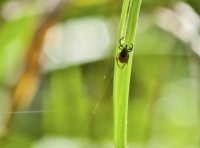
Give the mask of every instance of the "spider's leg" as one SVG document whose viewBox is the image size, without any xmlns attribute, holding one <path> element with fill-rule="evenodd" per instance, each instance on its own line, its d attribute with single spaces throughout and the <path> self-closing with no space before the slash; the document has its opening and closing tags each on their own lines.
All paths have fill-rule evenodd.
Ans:
<svg viewBox="0 0 200 148">
<path fill-rule="evenodd" d="M 116 57 L 116 61 L 119 68 L 120 68 L 118 60 L 119 58 L 119 56 L 120 52 Z"/>
<path fill-rule="evenodd" d="M 125 63 L 122 67 L 121 69 L 123 69 L 123 67 L 128 63 Z"/>
<path fill-rule="evenodd" d="M 119 41 L 120 46 L 122 46 L 123 48 L 121 41 L 122 43 L 122 41 L 124 37 L 122 37 Z"/>
<path fill-rule="evenodd" d="M 133 49 L 133 44 L 131 44 L 131 46 L 128 50 L 128 52 L 131 52 Z"/>
<path fill-rule="evenodd" d="M 124 47 L 121 45 L 119 47 L 120 50 L 123 50 Z"/>
</svg>

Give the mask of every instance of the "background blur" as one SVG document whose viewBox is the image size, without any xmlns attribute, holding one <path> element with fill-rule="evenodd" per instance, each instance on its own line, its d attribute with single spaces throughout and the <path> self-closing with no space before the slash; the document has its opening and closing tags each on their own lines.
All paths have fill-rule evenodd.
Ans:
<svg viewBox="0 0 200 148">
<path fill-rule="evenodd" d="M 104 0 L 98 1 L 83 0 L 0 0 L 0 138 L 0 148 L 87 148 L 91 147 L 98 148 L 113 148 L 113 119 L 112 92 L 114 56 L 117 39 L 119 21 L 122 5 L 122 0 Z M 199 31 L 200 25 L 200 0 L 143 0 L 140 13 L 135 44 L 131 79 L 128 121 L 128 145 L 132 148 L 200 148 L 200 35 Z"/>
</svg>

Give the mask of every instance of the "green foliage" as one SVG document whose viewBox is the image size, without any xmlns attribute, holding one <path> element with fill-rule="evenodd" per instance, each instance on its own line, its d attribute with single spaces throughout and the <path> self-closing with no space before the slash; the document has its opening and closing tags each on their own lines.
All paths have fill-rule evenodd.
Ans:
<svg viewBox="0 0 200 148">
<path fill-rule="evenodd" d="M 133 52 L 129 52 L 127 56 L 128 56 L 127 63 L 129 64 L 124 63 L 116 62 L 115 61 L 114 81 L 113 93 L 114 99 L 113 97 L 114 103 L 114 133 L 115 147 L 118 148 L 125 148 L 127 144 L 126 145 L 127 133 L 127 124 L 128 104 L 129 88 L 131 71 L 132 59 Z M 120 41 L 122 37 L 123 37 L 125 41 L 123 46 L 128 45 L 127 48 L 131 47 L 131 43 L 132 44 L 134 45 L 134 41 L 136 30 L 137 22 L 139 14 L 141 2 L 141 0 L 132 1 L 130 0 L 125 0 L 123 4 L 122 13 L 121 15 L 119 35 L 118 40 Z M 119 53 L 122 51 L 119 49 L 120 43 L 118 43 L 116 49 L 116 58 L 120 57 Z"/>
<path fill-rule="evenodd" d="M 137 28 L 137 33 L 135 26 L 137 18 L 130 15 L 135 15 L 136 8 L 131 7 L 129 17 L 131 21 L 126 20 L 127 10 L 129 3 L 125 3 L 122 10 L 120 28 L 118 22 L 120 16 L 122 5 L 122 1 L 73 1 L 66 4 L 56 19 L 57 24 L 63 27 L 60 32 L 61 36 L 56 33 L 53 34 L 53 41 L 59 39 L 62 43 L 58 45 L 63 47 L 60 51 L 58 46 L 53 54 L 56 55 L 66 55 L 65 59 L 61 58 L 59 62 L 64 63 L 71 55 L 67 52 L 73 49 L 66 46 L 70 44 L 76 47 L 75 59 L 84 56 L 93 57 L 101 54 L 98 52 L 93 53 L 87 50 L 92 44 L 93 40 L 86 47 L 81 44 L 81 40 L 74 40 L 67 42 L 61 38 L 70 32 L 65 32 L 65 26 L 70 20 L 88 17 L 97 19 L 100 18 L 105 21 L 104 27 L 106 28 L 110 43 L 107 48 L 107 53 L 101 57 L 71 64 L 69 63 L 57 66 L 53 59 L 50 63 L 51 54 L 45 57 L 41 56 L 39 60 L 41 64 L 40 74 L 40 83 L 30 105 L 18 112 L 9 112 L 12 102 L 12 95 L 13 90 L 18 83 L 18 78 L 24 71 L 26 55 L 28 51 L 30 43 L 37 29 L 47 17 L 49 7 L 39 0 L 37 1 L 20 1 L 21 10 L 21 15 L 15 18 L 8 19 L 1 14 L 0 31 L 0 127 L 0 135 L 3 136 L 3 128 L 10 114 L 16 115 L 12 122 L 9 132 L 5 139 L 0 141 L 0 147 L 5 148 L 15 148 L 16 146 L 22 148 L 39 148 L 52 146 L 79 147 L 113 147 L 114 140 L 112 136 L 115 136 L 115 142 L 125 146 L 127 138 L 127 147 L 170 148 L 192 148 L 199 147 L 199 110 L 200 68 L 199 55 L 194 51 L 192 46 L 187 42 L 176 36 L 176 34 L 159 26 L 157 22 L 157 8 L 164 8 L 172 11 L 179 0 L 162 1 L 158 0 L 143 0 Z M 121 70 L 114 61 L 116 61 L 116 55 L 120 52 L 119 48 L 119 39 L 124 35 L 123 45 L 134 43 L 134 51 L 129 53 L 129 63 Z M 191 8 L 196 10 L 198 18 L 200 9 L 198 0 L 189 0 L 188 3 Z M 118 120 L 121 125 L 113 127 L 113 117 L 115 122 Z M 4 10 L 5 0 L 0 2 L 2 13 Z M 117 43 L 117 50 L 115 55 L 113 54 L 114 50 L 113 44 Z M 98 42 L 107 38 L 98 36 Z M 55 68 L 50 70 L 45 67 L 46 65 Z M 27 92 L 31 85 L 30 83 L 24 91 Z M 115 37 L 119 28 L 119 37 Z M 170 20 L 168 26 L 174 24 Z M 83 30 L 85 29 L 82 25 L 78 26 Z M 115 78 L 113 87 L 113 74 Z M 113 115 L 113 110 L 118 114 Z M 87 38 L 87 34 L 84 34 L 84 38 Z M 116 129 L 121 126 L 124 129 Z M 117 118 L 118 115 L 125 116 Z M 126 33 L 123 32 L 126 27 Z M 112 133 L 118 133 L 117 136 Z M 133 3 L 138 2 L 132 0 Z M 42 54 L 46 52 L 46 48 Z M 44 44 L 47 44 L 46 39 Z M 82 51 L 83 48 L 87 49 Z"/>
</svg>

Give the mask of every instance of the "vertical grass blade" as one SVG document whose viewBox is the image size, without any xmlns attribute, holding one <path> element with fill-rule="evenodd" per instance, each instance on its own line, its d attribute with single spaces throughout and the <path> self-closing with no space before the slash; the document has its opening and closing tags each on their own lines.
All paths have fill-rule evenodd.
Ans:
<svg viewBox="0 0 200 148">
<path fill-rule="evenodd" d="M 123 69 L 119 68 L 118 64 L 118 62 L 121 68 L 124 64 L 116 61 L 115 63 L 114 78 L 113 98 L 114 102 L 114 136 L 115 148 L 126 148 L 127 142 L 127 121 L 128 103 L 129 89 L 131 70 L 132 63 L 133 51 L 132 51 L 128 53 L 129 55 L 128 64 L 124 65 Z M 139 14 L 141 2 L 143 0 L 124 0 L 123 4 L 119 30 L 118 41 L 123 37 L 124 37 L 123 42 L 123 46 L 128 45 L 129 48 L 132 43 L 134 45 L 135 36 L 136 32 L 137 22 Z M 118 56 L 121 51 L 119 48 L 119 41 L 116 48 L 116 57 Z"/>
</svg>

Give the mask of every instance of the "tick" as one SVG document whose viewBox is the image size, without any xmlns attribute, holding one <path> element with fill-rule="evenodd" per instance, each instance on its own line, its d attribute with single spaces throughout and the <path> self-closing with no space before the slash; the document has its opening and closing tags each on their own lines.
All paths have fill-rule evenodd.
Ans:
<svg viewBox="0 0 200 148">
<path fill-rule="evenodd" d="M 120 47 L 119 45 L 119 50 L 120 48 L 121 52 L 117 54 L 116 59 L 117 63 L 119 68 L 123 69 L 123 68 L 127 63 L 128 65 L 129 55 L 129 51 L 130 53 L 133 49 L 133 44 L 131 44 L 131 45 L 128 49 L 128 47 L 127 43 L 124 47 L 122 44 L 123 43 L 121 43 L 124 37 L 122 37 L 119 41 Z M 123 66 L 121 67 L 119 66 L 119 62 L 123 64 Z"/>
</svg>

